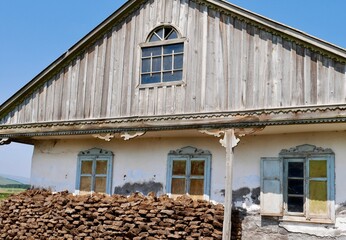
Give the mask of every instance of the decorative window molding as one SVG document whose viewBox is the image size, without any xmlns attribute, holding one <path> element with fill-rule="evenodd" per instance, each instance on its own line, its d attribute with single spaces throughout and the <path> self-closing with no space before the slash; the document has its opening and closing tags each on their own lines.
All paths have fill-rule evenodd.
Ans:
<svg viewBox="0 0 346 240">
<path fill-rule="evenodd" d="M 167 25 L 163 25 L 153 30 L 149 35 L 146 42 L 141 44 L 141 64 L 140 85 L 143 87 L 162 85 L 182 84 L 183 79 L 184 51 L 184 42 L 185 40 L 174 27 Z"/>
<path fill-rule="evenodd" d="M 261 214 L 264 216 L 281 216 L 283 221 L 296 221 L 318 223 L 335 223 L 335 154 L 331 149 L 327 148 L 326 149 L 306 144 L 289 149 L 284 149 L 279 153 L 279 157 L 267 158 L 261 158 Z"/>
<path fill-rule="evenodd" d="M 76 193 L 78 194 L 98 192 L 103 193 L 111 194 L 112 167 L 113 163 L 113 152 L 97 148 L 93 148 L 85 151 L 81 151 L 78 155 L 76 181 Z"/>
<path fill-rule="evenodd" d="M 210 195 L 210 185 L 211 163 L 211 153 L 207 150 L 202 150 L 190 146 L 175 150 L 171 150 L 168 154 L 167 181 L 166 185 L 167 193 L 174 197 L 175 196 L 184 194 L 188 194 L 193 197 L 199 199 L 209 199 Z"/>
</svg>

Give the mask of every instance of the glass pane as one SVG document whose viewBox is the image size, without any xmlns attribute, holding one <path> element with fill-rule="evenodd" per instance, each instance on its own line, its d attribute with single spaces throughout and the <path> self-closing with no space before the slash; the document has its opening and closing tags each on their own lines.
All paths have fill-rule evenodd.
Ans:
<svg viewBox="0 0 346 240">
<path fill-rule="evenodd" d="M 204 180 L 202 179 L 191 179 L 190 186 L 190 194 L 193 195 L 203 195 L 204 193 Z"/>
<path fill-rule="evenodd" d="M 78 190 L 83 191 L 85 191 L 90 192 L 91 190 L 91 177 L 88 177 L 82 176 L 80 180 L 80 189 Z"/>
<path fill-rule="evenodd" d="M 165 31 L 164 36 L 165 34 L 164 39 L 167 39 L 170 34 L 171 33 L 173 29 L 169 27 L 164 28 Z"/>
<path fill-rule="evenodd" d="M 108 161 L 106 160 L 99 160 L 97 161 L 96 162 L 96 174 L 107 174 L 107 169 Z"/>
<path fill-rule="evenodd" d="M 161 28 L 157 30 L 155 32 L 162 40 L 163 38 L 164 28 Z"/>
<path fill-rule="evenodd" d="M 301 213 L 304 211 L 304 198 L 302 197 L 288 197 L 288 202 L 287 204 L 288 208 L 288 212 L 292 212 Z"/>
<path fill-rule="evenodd" d="M 156 57 L 152 59 L 152 70 L 153 72 L 160 71 L 161 71 L 161 57 Z"/>
<path fill-rule="evenodd" d="M 325 181 L 310 181 L 309 188 L 309 211 L 310 215 L 323 215 L 327 214 L 328 210 L 327 203 L 327 182 Z"/>
<path fill-rule="evenodd" d="M 142 77 L 142 82 L 140 83 L 144 84 L 157 83 L 161 82 L 161 74 L 159 73 L 157 74 L 151 74 L 153 75 L 147 74 L 143 74 Z"/>
<path fill-rule="evenodd" d="M 150 58 L 146 59 L 142 59 L 142 73 L 150 72 Z"/>
<path fill-rule="evenodd" d="M 156 56 L 160 56 L 162 52 L 161 50 L 161 46 L 157 46 L 159 47 L 152 47 L 142 48 L 142 57 Z"/>
<path fill-rule="evenodd" d="M 159 40 L 161 40 L 154 32 L 153 34 L 149 40 L 149 42 L 161 41 Z"/>
<path fill-rule="evenodd" d="M 163 60 L 163 69 L 166 70 L 172 70 L 172 56 L 165 56 Z"/>
<path fill-rule="evenodd" d="M 93 191 L 98 192 L 105 193 L 106 191 L 106 179 L 107 181 L 106 177 L 96 177 L 95 180 L 95 190 Z"/>
<path fill-rule="evenodd" d="M 296 179 L 289 179 L 288 182 L 288 194 L 298 194 L 303 195 L 304 193 L 304 180 Z"/>
<path fill-rule="evenodd" d="M 177 32 L 176 31 L 172 31 L 170 35 L 169 35 L 167 39 L 170 40 L 170 39 L 174 39 L 178 38 Z"/>
<path fill-rule="evenodd" d="M 185 176 L 186 172 L 186 161 L 182 161 L 176 160 L 177 161 L 173 161 L 173 169 L 172 174 L 175 175 L 180 175 Z"/>
<path fill-rule="evenodd" d="M 319 160 L 310 160 L 309 163 L 309 177 L 312 178 L 317 177 L 323 177 L 321 178 L 327 177 L 327 161 L 325 160 L 317 161 Z"/>
<path fill-rule="evenodd" d="M 81 164 L 81 174 L 92 174 L 92 166 L 93 162 L 91 161 L 82 161 Z"/>
<path fill-rule="evenodd" d="M 191 175 L 196 176 L 204 176 L 204 166 L 205 162 L 203 161 L 191 161 Z"/>
<path fill-rule="evenodd" d="M 179 81 L 182 80 L 182 71 L 174 71 L 173 74 L 170 72 L 165 72 L 163 75 L 163 82 Z"/>
<path fill-rule="evenodd" d="M 183 43 L 178 43 L 180 44 L 175 44 L 163 46 L 164 50 L 164 54 L 171 54 L 174 50 L 174 53 L 182 53 L 183 51 L 184 46 Z"/>
<path fill-rule="evenodd" d="M 299 177 L 303 178 L 304 176 L 304 163 L 302 162 L 288 162 L 288 177 Z"/>
<path fill-rule="evenodd" d="M 175 55 L 174 58 L 174 69 L 182 69 L 183 67 L 183 55 L 181 54 L 177 55 Z"/>
<path fill-rule="evenodd" d="M 172 182 L 171 191 L 172 194 L 185 194 L 185 178 L 181 179 L 172 178 Z"/>
</svg>

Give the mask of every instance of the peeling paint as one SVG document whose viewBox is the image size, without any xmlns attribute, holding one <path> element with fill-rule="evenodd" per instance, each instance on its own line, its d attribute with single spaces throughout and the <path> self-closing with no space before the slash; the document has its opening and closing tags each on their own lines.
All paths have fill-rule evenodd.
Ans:
<svg viewBox="0 0 346 240">
<path fill-rule="evenodd" d="M 158 182 L 150 181 L 149 182 L 137 183 L 126 183 L 122 186 L 118 186 L 114 188 L 114 194 L 129 195 L 132 193 L 136 192 L 140 192 L 146 195 L 150 192 L 154 192 L 157 195 L 159 195 L 163 193 L 163 184 Z"/>
<path fill-rule="evenodd" d="M 243 187 L 232 191 L 232 201 L 234 206 L 237 207 L 247 209 L 247 211 L 257 211 L 259 207 L 260 201 L 259 199 L 260 195 L 260 187 L 252 188 L 247 187 Z M 223 195 L 224 197 L 224 192 L 225 190 L 224 189 L 220 191 Z"/>
</svg>

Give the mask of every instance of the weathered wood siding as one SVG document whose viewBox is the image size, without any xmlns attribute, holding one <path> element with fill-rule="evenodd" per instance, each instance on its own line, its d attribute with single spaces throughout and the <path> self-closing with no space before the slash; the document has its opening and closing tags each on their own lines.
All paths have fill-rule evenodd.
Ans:
<svg viewBox="0 0 346 240">
<path fill-rule="evenodd" d="M 160 115 L 190 113 L 260 109 L 313 105 L 323 105 L 345 103 L 346 91 L 346 66 L 278 35 L 273 34 L 243 20 L 189 0 L 149 1 L 89 47 L 16 107 L 9 115 L 1 120 L 1 124 L 10 124 L 52 121 Z M 150 32 L 161 23 L 172 23 L 186 39 L 184 57 L 184 85 L 147 88 L 139 89 L 141 44 Z"/>
</svg>

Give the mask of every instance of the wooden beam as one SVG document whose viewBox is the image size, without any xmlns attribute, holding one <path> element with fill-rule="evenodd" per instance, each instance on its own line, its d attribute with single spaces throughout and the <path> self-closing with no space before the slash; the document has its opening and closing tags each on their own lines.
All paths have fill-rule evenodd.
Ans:
<svg viewBox="0 0 346 240">
<path fill-rule="evenodd" d="M 232 222 L 231 218 L 232 210 L 232 173 L 233 169 L 234 147 L 238 144 L 239 140 L 239 139 L 236 138 L 234 129 L 229 129 L 224 131 L 224 138 L 220 140 L 221 145 L 226 148 L 226 172 L 225 193 L 224 212 L 223 231 L 223 235 L 222 239 L 227 240 L 231 239 L 231 228 Z"/>
</svg>

